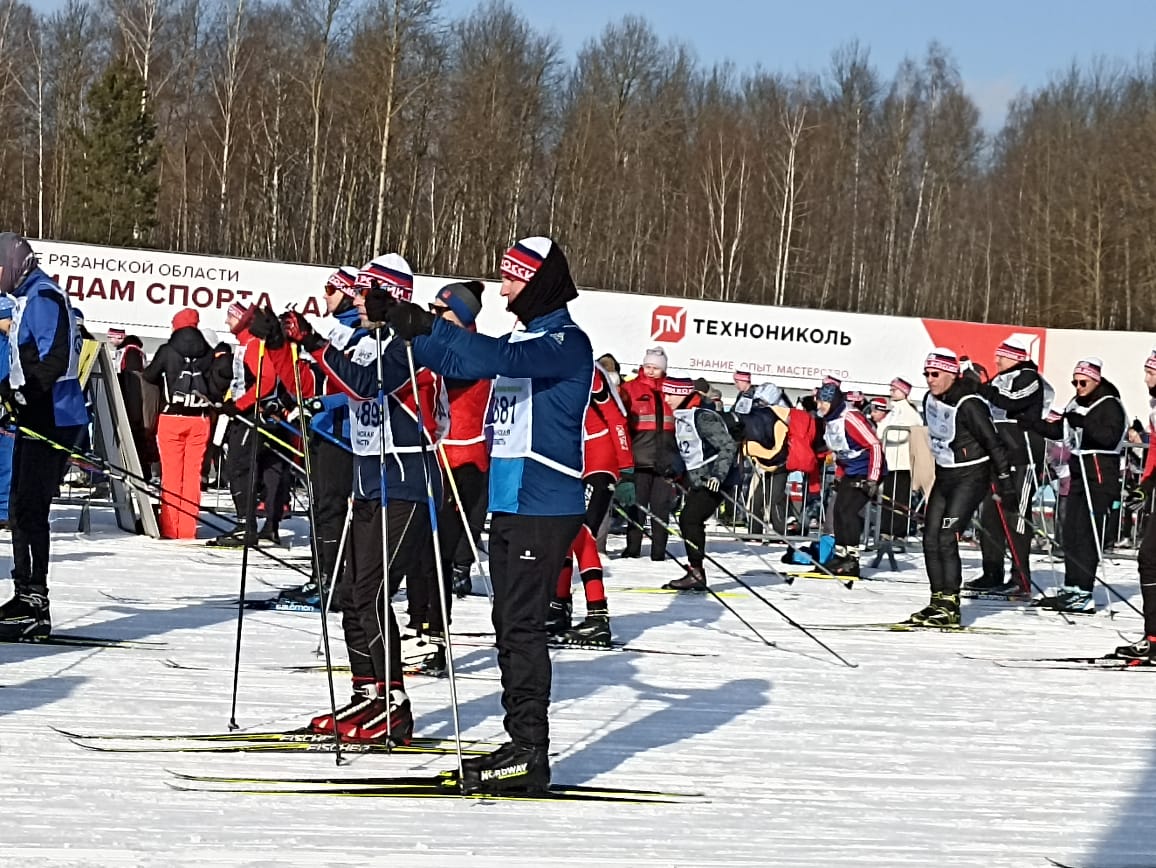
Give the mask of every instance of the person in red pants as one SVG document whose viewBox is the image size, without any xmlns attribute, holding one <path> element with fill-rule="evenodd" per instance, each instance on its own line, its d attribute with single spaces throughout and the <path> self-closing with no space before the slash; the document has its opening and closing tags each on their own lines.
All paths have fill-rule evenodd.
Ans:
<svg viewBox="0 0 1156 868">
<path fill-rule="evenodd" d="M 199 329 L 199 313 L 193 309 L 184 309 L 173 317 L 173 332 L 168 342 L 161 346 L 142 375 L 144 380 L 161 388 L 162 409 L 157 421 L 157 444 L 160 457 L 162 494 L 160 516 L 161 536 L 168 539 L 195 539 L 200 503 L 201 466 L 210 435 L 210 413 L 213 403 L 222 399 L 224 395 L 211 395 L 206 374 L 213 359 L 213 351 Z"/>
<path fill-rule="evenodd" d="M 584 520 L 560 574 L 555 594 L 547 613 L 547 631 L 561 644 L 608 647 L 611 643 L 608 607 L 603 580 L 603 569 L 596 542 L 596 534 L 616 494 L 627 508 L 633 505 L 633 456 L 626 413 L 608 372 L 600 364 L 595 363 L 590 399 L 585 416 L 584 469 L 583 479 L 587 489 L 587 508 Z M 587 618 L 577 626 L 571 627 L 571 587 L 575 562 L 584 590 Z"/>
</svg>

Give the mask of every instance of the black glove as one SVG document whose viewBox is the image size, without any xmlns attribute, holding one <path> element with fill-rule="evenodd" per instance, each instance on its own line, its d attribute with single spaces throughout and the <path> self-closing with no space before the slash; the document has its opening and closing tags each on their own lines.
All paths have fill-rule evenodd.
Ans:
<svg viewBox="0 0 1156 868">
<path fill-rule="evenodd" d="M 221 403 L 218 408 L 218 412 L 222 415 L 230 418 L 235 416 L 240 412 L 237 407 L 235 401 L 230 399 Z"/>
<path fill-rule="evenodd" d="M 388 321 L 397 335 L 408 342 L 419 336 L 430 334 L 436 319 L 434 314 L 411 302 L 395 302 L 388 311 Z"/>
<path fill-rule="evenodd" d="M 1005 511 L 1010 510 L 1014 511 L 1019 509 L 1018 496 L 1012 476 L 1008 473 L 1003 473 L 997 476 L 995 487 L 995 495 L 1003 505 Z"/>
<path fill-rule="evenodd" d="M 1073 410 L 1064 413 L 1065 419 L 1072 428 L 1082 428 L 1085 423 L 1085 414 L 1079 413 Z"/>
<path fill-rule="evenodd" d="M 324 411 L 325 407 L 324 400 L 320 397 L 313 397 L 305 400 L 303 408 L 309 417 Z"/>
<path fill-rule="evenodd" d="M 862 479 L 853 484 L 862 490 L 870 500 L 875 500 L 878 495 L 880 488 L 878 480 Z"/>
<path fill-rule="evenodd" d="M 715 477 L 708 477 L 703 483 L 702 488 L 712 493 L 718 493 L 721 487 L 721 483 L 719 479 Z"/>
<path fill-rule="evenodd" d="M 1126 494 L 1124 500 L 1124 506 L 1128 509 L 1134 511 L 1142 510 L 1148 498 L 1148 493 L 1142 485 L 1129 490 Z"/>
<path fill-rule="evenodd" d="M 376 284 L 365 294 L 365 319 L 374 323 L 390 322 L 390 311 L 400 303 L 390 293 Z"/>
<path fill-rule="evenodd" d="M 268 349 L 276 350 L 285 346 L 286 336 L 279 319 L 269 308 L 265 307 L 256 311 L 249 325 L 250 332 L 259 339 L 264 341 Z"/>
</svg>

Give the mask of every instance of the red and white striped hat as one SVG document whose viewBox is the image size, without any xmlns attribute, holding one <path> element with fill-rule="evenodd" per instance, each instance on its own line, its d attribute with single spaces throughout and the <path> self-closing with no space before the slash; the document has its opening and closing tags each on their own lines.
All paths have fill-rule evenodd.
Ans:
<svg viewBox="0 0 1156 868">
<path fill-rule="evenodd" d="M 1156 349 L 1153 349 L 1150 354 L 1145 363 L 1145 369 L 1148 370 L 1156 371 Z"/>
<path fill-rule="evenodd" d="M 870 404 L 871 411 L 887 412 L 889 408 L 889 400 L 885 397 L 878 396 L 872 398 Z"/>
<path fill-rule="evenodd" d="M 891 388 L 896 389 L 906 396 L 909 396 L 913 387 L 911 383 L 900 377 L 896 377 L 891 381 L 890 386 Z"/>
<path fill-rule="evenodd" d="M 541 236 L 520 239 L 504 253 L 499 270 L 502 277 L 528 283 L 535 275 L 549 253 L 552 246 L 551 239 Z"/>
<path fill-rule="evenodd" d="M 1103 363 L 1101 359 L 1097 357 L 1088 357 L 1079 361 L 1075 367 L 1074 372 L 1074 376 L 1084 376 L 1097 383 L 1101 381 L 1102 377 L 1101 371 Z"/>
<path fill-rule="evenodd" d="M 325 288 L 342 294 L 352 298 L 356 295 L 356 287 L 358 276 L 358 271 L 354 266 L 342 265 L 326 281 Z"/>
<path fill-rule="evenodd" d="M 1010 359 L 1019 362 L 1031 360 L 1031 354 L 1030 349 L 1025 343 L 1021 337 L 1013 335 L 1003 341 L 995 352 L 996 357 L 1001 357 Z"/>
<path fill-rule="evenodd" d="M 936 370 L 956 375 L 960 374 L 960 363 L 954 351 L 941 347 L 935 347 L 928 356 L 924 365 L 924 370 Z"/>
<path fill-rule="evenodd" d="M 363 266 L 357 277 L 356 288 L 367 292 L 375 283 L 395 297 L 398 301 L 410 301 L 413 295 L 414 279 L 412 270 L 406 260 L 397 253 L 391 253 L 375 258 Z"/>
</svg>

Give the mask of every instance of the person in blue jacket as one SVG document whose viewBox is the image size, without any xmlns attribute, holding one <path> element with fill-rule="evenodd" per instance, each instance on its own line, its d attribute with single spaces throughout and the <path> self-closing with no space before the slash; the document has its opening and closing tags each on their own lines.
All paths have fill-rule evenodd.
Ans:
<svg viewBox="0 0 1156 868">
<path fill-rule="evenodd" d="M 4 425 L 0 433 L 0 528 L 7 529 L 9 514 L 9 497 L 12 475 L 12 465 L 15 439 L 15 431 L 8 418 L 2 418 L 4 414 L 0 414 L 0 424 Z M 8 378 L 10 367 L 8 355 L 9 349 L 9 333 L 14 315 L 15 303 L 10 296 L 0 296 L 0 382 Z"/>
<path fill-rule="evenodd" d="M 587 335 L 572 321 L 566 304 L 578 296 L 563 250 L 554 242 L 541 236 L 520 240 L 506 252 L 501 263 L 502 295 L 525 329 L 496 339 L 457 328 L 415 305 L 371 295 L 365 306 L 370 319 L 386 318 L 400 337 L 412 343 L 417 362 L 450 379 L 495 379 L 486 420 L 486 434 L 491 444 L 489 557 L 494 594 L 493 616 L 503 688 L 502 699 L 509 742 L 488 756 L 465 760 L 463 787 L 472 791 L 519 790 L 538 793 L 550 785 L 548 716 L 552 675 L 544 619 L 556 579 L 584 517 L 583 450 L 584 421 L 593 379 L 593 351 Z"/>
<path fill-rule="evenodd" d="M 65 292 L 37 265 L 37 258 L 26 240 L 16 233 L 0 232 L 0 294 L 14 297 L 16 304 L 9 336 L 9 376 L 0 387 L 0 393 L 16 417 L 19 427 L 14 448 L 9 524 L 12 532 L 14 597 L 0 607 L 0 641 L 27 640 L 47 637 L 51 631 L 47 581 L 50 550 L 49 512 L 67 464 L 68 450 L 75 448 L 89 422 L 78 374 L 81 338 Z"/>
</svg>

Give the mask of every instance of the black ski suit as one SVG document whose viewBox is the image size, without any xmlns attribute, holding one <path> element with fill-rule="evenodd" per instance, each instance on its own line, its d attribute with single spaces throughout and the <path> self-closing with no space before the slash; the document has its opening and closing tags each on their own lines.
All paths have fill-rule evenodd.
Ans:
<svg viewBox="0 0 1156 868">
<path fill-rule="evenodd" d="M 991 488 L 992 470 L 998 475 L 1009 474 L 1008 458 L 993 425 L 987 406 L 974 391 L 975 386 L 961 377 L 939 399 L 928 394 L 924 402 L 924 411 L 932 452 L 936 462 L 936 479 L 928 497 L 924 534 L 924 552 L 931 592 L 954 595 L 959 593 L 962 581 L 962 572 L 957 535 L 966 528 L 979 505 Z"/>
</svg>

